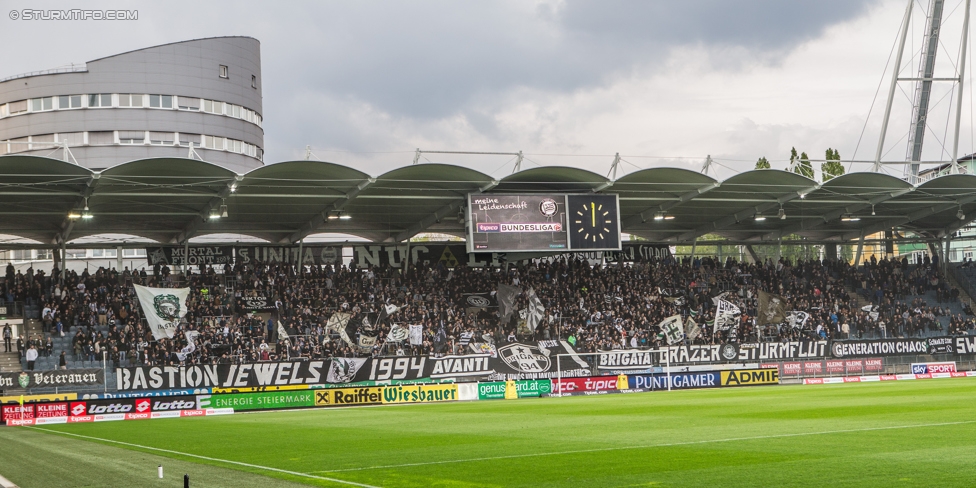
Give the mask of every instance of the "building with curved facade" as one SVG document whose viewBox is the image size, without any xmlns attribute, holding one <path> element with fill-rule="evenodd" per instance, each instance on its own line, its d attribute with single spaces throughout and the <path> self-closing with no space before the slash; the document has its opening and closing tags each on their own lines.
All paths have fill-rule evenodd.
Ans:
<svg viewBox="0 0 976 488">
<path fill-rule="evenodd" d="M 202 159 L 241 173 L 263 165 L 262 84 L 259 41 L 249 37 L 218 37 L 179 42 L 142 49 L 89 61 L 85 66 L 23 74 L 0 80 L 0 154 L 27 154 L 65 159 L 96 171 L 130 161 L 154 157 L 172 157 Z"/>
</svg>

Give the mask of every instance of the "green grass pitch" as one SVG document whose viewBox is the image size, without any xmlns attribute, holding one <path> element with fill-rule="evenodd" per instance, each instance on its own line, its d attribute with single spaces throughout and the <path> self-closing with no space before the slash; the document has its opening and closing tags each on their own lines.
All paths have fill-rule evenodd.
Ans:
<svg viewBox="0 0 976 488">
<path fill-rule="evenodd" d="M 287 411 L 202 418 L 172 419 L 0 429 L 0 473 L 23 488 L 67 486 L 181 487 L 183 474 L 190 473 L 192 487 L 356 486 L 409 487 L 541 486 L 622 487 L 653 486 L 724 486 L 937 487 L 976 486 L 976 378 L 811 386 L 780 386 L 460 403 Z M 158 463 L 167 471 L 163 481 L 156 478 Z"/>
</svg>

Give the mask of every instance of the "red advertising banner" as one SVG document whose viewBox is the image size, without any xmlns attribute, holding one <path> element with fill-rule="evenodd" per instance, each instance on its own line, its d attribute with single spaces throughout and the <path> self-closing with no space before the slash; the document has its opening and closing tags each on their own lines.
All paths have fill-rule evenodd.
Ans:
<svg viewBox="0 0 976 488">
<path fill-rule="evenodd" d="M 35 414 L 34 409 L 34 405 L 25 403 L 22 408 L 20 405 L 2 405 L 2 418 L 5 422 L 12 419 L 20 420 L 21 419 L 33 419 Z"/>
<path fill-rule="evenodd" d="M 823 374 L 823 361 L 804 361 L 803 364 L 803 371 L 805 375 L 819 375 Z"/>
<path fill-rule="evenodd" d="M 785 362 L 781 364 L 783 365 L 781 375 L 792 375 L 799 376 L 801 373 L 801 362 Z"/>
<path fill-rule="evenodd" d="M 617 382 L 618 376 L 602 376 L 600 377 L 585 377 L 554 379 L 552 380 L 553 390 L 556 393 L 569 393 L 576 392 L 618 390 Z"/>
<path fill-rule="evenodd" d="M 878 372 L 883 371 L 883 358 L 873 358 L 864 360 L 865 364 L 865 371 L 869 371 Z"/>
<path fill-rule="evenodd" d="M 68 416 L 68 403 L 39 403 L 35 405 L 35 410 L 36 418 L 43 418 L 64 417 Z"/>
<path fill-rule="evenodd" d="M 864 369 L 864 364 L 863 360 L 857 359 L 853 359 L 849 360 L 845 360 L 845 373 L 862 373 Z"/>
<path fill-rule="evenodd" d="M 844 360 L 827 360 L 826 363 L 826 372 L 830 374 L 841 374 L 845 372 L 844 364 Z"/>
</svg>

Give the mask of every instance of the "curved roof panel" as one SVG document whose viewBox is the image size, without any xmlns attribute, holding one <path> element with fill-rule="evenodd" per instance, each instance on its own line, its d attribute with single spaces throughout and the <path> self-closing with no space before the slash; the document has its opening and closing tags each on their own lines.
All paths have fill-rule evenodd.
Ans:
<svg viewBox="0 0 976 488">
<path fill-rule="evenodd" d="M 821 184 L 797 174 L 776 170 L 747 171 L 720 182 L 702 174 L 679 168 L 651 168 L 630 173 L 614 181 L 584 169 L 565 167 L 533 167 L 498 180 L 478 171 L 457 165 L 431 163 L 402 167 L 374 177 L 352 167 L 320 161 L 293 161 L 271 164 L 241 175 L 204 161 L 178 158 L 158 158 L 133 161 L 98 173 L 48 157 L 0 155 L 0 232 L 49 243 L 97 234 L 124 233 L 166 242 L 181 242 L 194 236 L 218 233 L 249 235 L 274 242 L 294 242 L 314 233 L 344 233 L 378 241 L 402 241 L 422 231 L 464 235 L 464 202 L 468 193 L 559 193 L 602 192 L 620 196 L 622 231 L 660 242 L 686 243 L 710 233 L 748 242 L 769 242 L 796 235 L 822 242 L 853 239 L 865 234 L 897 228 L 934 237 L 945 235 L 968 223 L 958 216 L 976 216 L 976 175 L 950 175 L 933 178 L 915 187 L 900 179 L 877 173 L 850 173 Z M 80 213 L 86 204 L 95 218 L 71 220 L 69 214 Z"/>
</svg>

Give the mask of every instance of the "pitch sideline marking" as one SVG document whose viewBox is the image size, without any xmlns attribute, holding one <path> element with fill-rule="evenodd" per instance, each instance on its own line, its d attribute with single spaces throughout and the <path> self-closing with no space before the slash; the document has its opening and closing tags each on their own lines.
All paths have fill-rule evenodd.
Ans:
<svg viewBox="0 0 976 488">
<path fill-rule="evenodd" d="M 18 488 L 18 486 L 1 475 L 0 476 L 0 487 L 5 488 Z"/>
<path fill-rule="evenodd" d="M 31 429 L 88 439 L 117 444 L 133 447 L 183 456 L 224 463 L 237 465 L 298 476 L 328 481 L 336 483 L 356 486 L 364 488 L 381 488 L 371 485 L 365 484 L 299 472 L 235 461 L 209 457 L 172 450 L 140 445 L 131 443 L 60 431 L 37 427 L 30 427 Z"/>
<path fill-rule="evenodd" d="M 617 447 L 598 448 L 542 453 L 534 453 L 487 457 L 437 461 L 361 467 L 330 470 L 313 471 L 312 473 L 332 473 L 420 466 L 472 462 L 534 457 L 550 456 L 622 450 L 680 446 L 712 443 L 794 437 L 859 432 L 944 426 L 976 423 L 976 420 L 952 422 L 880 427 L 799 433 L 780 434 L 720 439 L 709 439 L 696 441 Z"/>
</svg>

